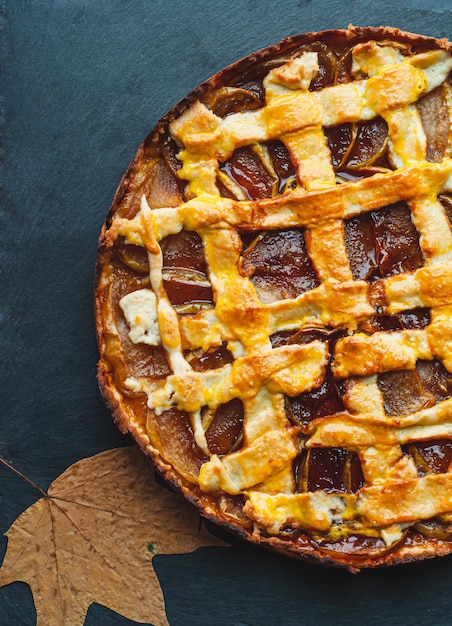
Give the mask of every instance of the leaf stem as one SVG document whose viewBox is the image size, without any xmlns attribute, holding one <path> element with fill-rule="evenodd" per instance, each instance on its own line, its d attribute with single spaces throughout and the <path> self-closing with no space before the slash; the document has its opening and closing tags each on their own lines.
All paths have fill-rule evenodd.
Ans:
<svg viewBox="0 0 452 626">
<path fill-rule="evenodd" d="M 29 484 L 35 489 L 44 497 L 48 497 L 48 494 L 35 483 L 25 475 L 14 467 L 14 466 L 4 459 L 0 457 L 0 463 L 5 466 Z"/>
</svg>

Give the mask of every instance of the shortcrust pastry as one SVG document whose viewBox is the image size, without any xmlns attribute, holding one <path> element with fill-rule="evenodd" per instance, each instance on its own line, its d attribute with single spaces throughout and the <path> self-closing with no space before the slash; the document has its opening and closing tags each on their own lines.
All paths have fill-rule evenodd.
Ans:
<svg viewBox="0 0 452 626">
<path fill-rule="evenodd" d="M 101 390 L 121 430 L 129 432 L 152 459 L 158 472 L 198 507 L 203 516 L 249 540 L 291 555 L 347 567 L 352 570 L 442 555 L 452 552 L 452 129 L 451 45 L 446 41 L 405 33 L 391 28 L 351 28 L 291 37 L 241 60 L 202 84 L 168 113 L 144 141 L 121 182 L 101 235 L 96 280 L 96 319 L 100 353 L 99 376 Z"/>
</svg>

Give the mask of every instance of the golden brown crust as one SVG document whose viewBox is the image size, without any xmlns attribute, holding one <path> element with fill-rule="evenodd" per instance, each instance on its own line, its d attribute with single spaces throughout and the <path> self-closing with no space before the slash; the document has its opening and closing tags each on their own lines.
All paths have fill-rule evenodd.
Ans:
<svg viewBox="0 0 452 626">
<path fill-rule="evenodd" d="M 322 127 L 357 124 L 381 115 L 390 128 L 396 127 L 392 111 L 404 111 L 427 90 L 428 75 L 421 72 L 433 62 L 429 51 L 452 51 L 451 43 L 390 28 L 362 28 L 351 26 L 347 29 L 292 36 L 229 66 L 197 88 L 165 115 L 144 141 L 120 183 L 100 237 L 95 290 L 96 328 L 100 357 L 97 375 L 102 394 L 120 430 L 129 433 L 150 457 L 159 473 L 211 520 L 247 540 L 294 557 L 345 567 L 351 571 L 438 556 L 452 552 L 448 498 L 436 495 L 442 474 L 416 477 L 413 461 L 397 453 L 389 463 L 386 478 L 379 475 L 367 450 L 377 445 L 413 446 L 398 422 L 409 428 L 428 419 L 419 407 L 395 417 L 383 410 L 376 385 L 369 379 L 395 370 L 413 370 L 418 362 L 438 360 L 449 367 L 441 343 L 451 330 L 443 314 L 449 305 L 448 292 L 441 287 L 451 272 L 441 260 L 451 252 L 433 228 L 423 230 L 418 224 L 427 208 L 423 199 L 446 186 L 451 173 L 444 146 L 442 164 L 412 158 L 413 149 L 393 142 L 391 164 L 373 157 L 376 166 L 370 177 L 362 157 L 363 177 L 351 185 L 334 186 L 335 173 L 324 152 Z M 151 276 L 152 289 L 129 267 L 140 267 L 142 257 L 132 260 L 125 274 L 115 250 L 122 237 L 160 259 L 160 242 L 182 230 L 201 233 L 213 293 L 219 290 L 216 280 L 237 280 L 235 289 L 216 311 L 217 324 L 212 326 L 202 307 L 197 315 L 174 314 L 175 308 Z M 424 259 L 440 265 L 410 267 L 408 271 L 372 284 L 353 276 L 348 263 L 342 223 L 401 201 L 408 203 L 422 233 L 420 248 Z M 283 229 L 307 228 L 306 243 L 317 274 L 310 290 L 298 296 L 281 295 L 281 287 L 268 277 L 250 287 L 254 247 L 240 257 L 238 233 Z M 298 190 L 274 197 L 240 197 L 239 185 L 214 169 L 243 146 L 282 139 L 295 165 Z M 307 463 L 315 467 L 315 447 L 339 450 L 349 436 L 346 464 L 354 464 L 356 450 L 365 469 L 365 482 L 357 483 L 356 468 L 347 470 L 355 485 L 332 495 L 329 486 L 325 502 L 306 487 L 294 491 L 291 464 L 298 469 L 301 454 L 313 447 Z M 222 406 L 240 397 L 246 411 L 272 414 L 263 425 L 247 427 L 243 449 L 211 453 L 200 415 L 203 405 Z M 326 82 L 320 86 L 316 102 L 302 84 L 317 72 L 314 57 L 293 63 L 303 51 L 323 56 L 325 73 L 333 50 L 335 71 L 352 72 L 343 58 L 362 44 L 363 63 L 374 64 L 365 93 L 341 88 L 342 106 Z M 289 424 L 283 398 L 297 398 L 322 384 L 329 358 L 333 377 L 344 383 L 346 408 L 298 425 Z M 265 352 L 272 323 L 275 332 L 304 327 L 330 333 L 346 329 L 351 316 L 366 331 L 335 340 L 335 354 L 325 353 L 325 343 L 315 340 L 305 345 L 290 344 Z M 142 287 L 163 304 L 157 320 L 147 319 L 146 351 L 153 353 L 151 359 L 125 337 L 136 303 L 131 303 L 127 314 L 124 296 Z M 202 376 L 185 364 L 185 350 L 192 349 L 195 360 L 204 343 L 220 350 L 221 336 L 234 356 L 232 369 L 221 355 L 225 380 L 209 379 L 220 395 L 214 400 L 202 386 Z M 396 315 L 414 307 L 442 308 L 428 325 L 388 333 L 370 328 L 377 307 Z M 409 503 L 413 489 L 438 503 L 431 516 L 443 515 L 439 524 L 417 530 L 415 503 L 403 515 L 397 503 L 401 496 Z M 397 66 L 380 75 L 378 53 L 392 41 Z M 211 107 L 233 106 L 248 116 L 246 128 L 226 111 L 222 128 Z M 398 484 L 388 505 L 372 480 Z M 259 151 L 268 172 L 258 169 L 262 187 L 276 174 L 267 155 Z M 269 284 L 280 302 L 260 304 L 255 294 L 265 298 Z M 230 188 L 214 201 L 216 176 Z M 240 258 L 238 274 L 232 269 L 218 279 L 232 258 Z M 259 87 L 262 75 L 267 76 L 265 114 Z M 151 336 L 159 325 L 165 359 Z M 239 320 L 233 292 L 243 300 L 244 321 Z M 401 63 L 402 56 L 424 55 L 427 60 Z M 162 218 L 155 225 L 148 211 L 162 209 Z M 178 424 L 175 445 L 168 433 L 172 421 Z M 437 275 L 438 289 L 432 291 L 429 276 Z M 320 139 L 317 154 L 305 146 Z M 447 397 L 436 411 L 449 412 Z M 199 277 L 204 271 L 198 263 L 191 270 Z M 328 235 L 332 246 L 316 245 Z M 299 368 L 302 361 L 309 363 L 309 374 Z M 233 332 L 223 320 L 234 317 Z M 252 331 L 247 327 L 250 316 L 256 317 Z M 449 434 L 438 426 L 441 442 Z M 434 214 L 439 230 L 445 219 Z M 335 535 L 340 518 L 345 530 Z M 308 116 L 305 125 L 299 120 L 301 111 Z M 133 355 L 142 360 L 134 371 Z M 397 170 L 386 185 L 388 170 Z M 262 341 L 263 354 L 253 350 Z M 339 77 L 335 84 L 352 85 Z M 386 512 L 373 514 L 375 505 Z M 208 214 L 201 202 L 208 198 Z M 375 111 L 362 116 L 366 106 Z M 181 449 L 191 458 L 180 459 Z M 352 546 L 356 534 L 360 548 Z M 289 309 L 296 300 L 296 314 Z M 355 377 L 367 377 L 356 385 Z M 357 332 L 350 326 L 345 335 Z"/>
</svg>

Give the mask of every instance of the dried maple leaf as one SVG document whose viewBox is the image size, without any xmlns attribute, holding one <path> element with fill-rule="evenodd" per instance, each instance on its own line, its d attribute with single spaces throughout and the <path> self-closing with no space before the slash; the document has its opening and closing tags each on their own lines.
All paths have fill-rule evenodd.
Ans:
<svg viewBox="0 0 452 626">
<path fill-rule="evenodd" d="M 75 463 L 51 484 L 47 493 L 16 520 L 7 532 L 8 548 L 0 573 L 0 587 L 19 580 L 28 583 L 32 589 L 37 613 L 37 626 L 83 625 L 88 608 L 94 602 L 104 605 L 129 619 L 159 626 L 167 625 L 163 594 L 151 561 L 155 554 L 188 553 L 204 545 L 225 545 L 199 526 L 200 518 L 196 511 L 174 494 L 156 484 L 150 464 L 143 454 L 134 446 L 110 450 Z"/>
</svg>

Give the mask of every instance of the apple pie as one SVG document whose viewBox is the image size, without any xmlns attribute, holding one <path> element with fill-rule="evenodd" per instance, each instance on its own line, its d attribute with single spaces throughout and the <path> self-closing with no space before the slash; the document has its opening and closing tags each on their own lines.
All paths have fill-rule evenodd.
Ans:
<svg viewBox="0 0 452 626">
<path fill-rule="evenodd" d="M 101 233 L 96 276 L 96 320 L 100 357 L 98 373 L 101 390 L 121 431 L 128 431 L 151 458 L 160 475 L 199 508 L 203 517 L 250 541 L 290 555 L 356 570 L 452 553 L 452 46 L 448 41 L 407 33 L 391 28 L 350 28 L 293 36 L 238 61 L 202 84 L 165 115 L 143 142 L 121 182 Z"/>
</svg>

